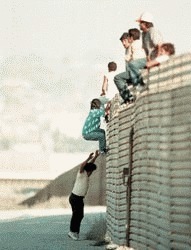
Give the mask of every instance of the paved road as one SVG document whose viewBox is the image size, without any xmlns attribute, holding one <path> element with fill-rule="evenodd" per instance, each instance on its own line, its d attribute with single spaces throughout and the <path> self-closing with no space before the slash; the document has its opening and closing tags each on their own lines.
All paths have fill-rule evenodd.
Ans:
<svg viewBox="0 0 191 250">
<path fill-rule="evenodd" d="M 85 211 L 85 216 L 82 223 L 81 229 L 80 240 L 78 241 L 74 241 L 67 236 L 71 216 L 70 212 L 58 213 L 57 211 L 56 215 L 52 210 L 51 213 L 47 213 L 47 210 L 39 210 L 38 213 L 32 214 L 26 210 L 24 211 L 20 211 L 15 217 L 15 210 L 12 215 L 11 210 L 7 213 L 0 211 L 0 250 L 66 250 L 101 250 L 105 249 L 105 246 L 94 246 L 95 241 L 86 240 L 87 233 L 89 232 L 92 227 L 92 224 L 99 220 L 105 217 L 105 213 L 102 208 L 99 212 L 94 210 Z"/>
</svg>

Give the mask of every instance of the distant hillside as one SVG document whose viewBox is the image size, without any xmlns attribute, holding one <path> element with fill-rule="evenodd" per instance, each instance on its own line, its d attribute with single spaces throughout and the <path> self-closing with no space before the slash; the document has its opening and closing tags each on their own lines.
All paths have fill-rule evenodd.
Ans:
<svg viewBox="0 0 191 250">
<path fill-rule="evenodd" d="M 76 176 L 78 170 L 80 165 L 79 165 L 59 176 L 48 184 L 46 187 L 37 192 L 34 196 L 27 199 L 21 202 L 19 205 L 23 205 L 26 206 L 31 207 L 40 203 L 43 203 L 47 201 L 52 199 L 54 197 L 59 197 L 61 198 L 69 196 L 73 187 Z M 92 175 L 90 178 L 90 187 L 87 195 L 85 199 L 86 204 L 89 205 L 105 205 L 106 179 L 106 160 L 104 156 L 99 156 L 96 160 L 97 169 Z"/>
</svg>

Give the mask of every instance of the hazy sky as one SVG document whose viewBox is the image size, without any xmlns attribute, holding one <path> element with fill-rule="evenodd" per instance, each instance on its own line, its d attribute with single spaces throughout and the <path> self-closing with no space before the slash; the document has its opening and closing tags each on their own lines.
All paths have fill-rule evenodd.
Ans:
<svg viewBox="0 0 191 250">
<path fill-rule="evenodd" d="M 60 122 L 63 129 L 66 127 L 67 132 L 74 130 L 71 134 L 76 136 L 81 133 L 81 127 L 86 114 L 89 110 L 89 106 L 90 100 L 100 94 L 103 73 L 106 69 L 107 63 L 112 60 L 116 61 L 121 70 L 124 66 L 124 49 L 119 40 L 121 34 L 131 28 L 138 28 L 138 24 L 134 21 L 144 11 L 148 11 L 152 13 L 154 17 L 154 25 L 160 29 L 164 36 L 164 40 L 175 44 L 177 54 L 183 53 L 191 51 L 191 0 L 81 0 L 0 0 L 0 63 L 7 57 L 18 55 L 23 56 L 34 54 L 44 58 L 44 64 L 51 68 L 55 81 L 64 77 L 67 78 L 72 87 L 72 91 L 67 100 L 63 101 L 64 112 L 63 117 L 68 118 L 66 122 Z M 63 91 L 67 91 L 67 86 L 63 86 Z"/>
<path fill-rule="evenodd" d="M 123 31 L 133 27 L 138 27 L 134 20 L 145 10 L 153 13 L 155 20 L 154 22 L 162 32 L 166 40 L 174 42 L 177 48 L 177 52 L 190 50 L 190 34 L 191 29 L 190 25 L 191 21 L 190 15 L 191 7 L 191 2 L 187 0 L 130 0 L 39 0 L 0 0 L 0 30 L 1 34 L 0 42 L 3 55 L 15 53 L 26 53 L 33 52 L 48 55 L 64 56 L 66 54 L 80 55 L 91 49 L 96 50 L 96 52 L 100 51 L 100 57 L 104 50 L 112 51 L 117 49 L 119 44 L 118 38 Z"/>
</svg>

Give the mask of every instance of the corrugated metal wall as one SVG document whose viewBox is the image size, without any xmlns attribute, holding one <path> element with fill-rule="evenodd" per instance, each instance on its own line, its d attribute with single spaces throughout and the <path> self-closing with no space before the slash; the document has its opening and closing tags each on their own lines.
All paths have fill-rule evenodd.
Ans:
<svg viewBox="0 0 191 250">
<path fill-rule="evenodd" d="M 112 118 L 108 126 L 108 141 L 110 149 L 110 153 L 107 157 L 106 172 L 107 192 L 107 222 L 108 232 L 113 241 L 118 244 L 126 244 L 136 249 L 174 249 L 181 250 L 191 249 L 191 54 L 176 57 L 169 61 L 159 67 L 153 68 L 148 76 L 145 71 L 144 77 L 148 84 L 149 89 L 140 94 L 135 103 L 124 107 L 119 105 L 118 95 L 113 101 L 112 114 Z"/>
</svg>

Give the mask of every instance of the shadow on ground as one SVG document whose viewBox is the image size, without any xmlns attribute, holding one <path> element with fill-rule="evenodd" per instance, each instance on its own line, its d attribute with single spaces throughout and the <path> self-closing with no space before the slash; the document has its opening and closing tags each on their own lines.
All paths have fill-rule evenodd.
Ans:
<svg viewBox="0 0 191 250">
<path fill-rule="evenodd" d="M 35 195 L 21 202 L 19 205 L 30 207 L 31 207 L 39 203 L 41 203 L 45 202 L 49 200 L 53 197 L 68 197 L 73 187 L 77 172 L 79 168 L 80 164 L 79 165 L 68 171 L 59 176 L 42 189 L 38 191 Z M 85 199 L 85 203 L 88 205 L 105 205 L 105 193 L 106 189 L 105 185 L 106 175 L 105 170 L 106 172 L 106 161 L 105 156 L 101 155 L 96 159 L 97 170 L 91 175 L 90 180 L 90 187 L 88 191 L 88 193 Z"/>
<path fill-rule="evenodd" d="M 56 215 L 40 217 L 32 217 L 26 213 L 19 217 L 15 219 L 8 221 L 0 221 L 0 249 L 5 250 L 31 250 L 35 249 L 42 250 L 77 250 L 75 249 L 84 250 L 100 250 L 105 249 L 104 246 L 94 246 L 95 241 L 86 240 L 86 236 L 91 227 L 95 221 L 100 219 L 100 216 L 105 216 L 105 212 L 94 212 L 85 214 L 81 227 L 80 240 L 78 241 L 74 241 L 67 237 L 67 233 L 68 233 L 71 214 Z"/>
</svg>

